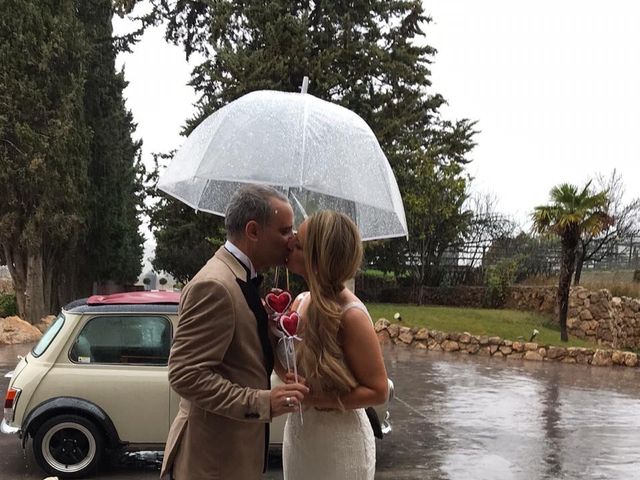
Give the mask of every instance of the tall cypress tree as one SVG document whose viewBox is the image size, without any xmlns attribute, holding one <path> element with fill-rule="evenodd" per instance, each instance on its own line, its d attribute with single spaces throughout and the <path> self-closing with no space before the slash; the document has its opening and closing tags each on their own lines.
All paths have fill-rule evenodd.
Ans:
<svg viewBox="0 0 640 480">
<path fill-rule="evenodd" d="M 67 253 L 74 250 L 82 234 L 85 219 L 84 206 L 86 195 L 86 167 L 89 133 L 84 120 L 83 101 L 86 44 L 81 25 L 76 21 L 74 0 L 4 0 L 0 23 L 0 244 L 14 283 L 20 316 L 34 323 L 57 302 L 57 283 L 53 280 L 64 264 Z"/>
<path fill-rule="evenodd" d="M 460 167 L 467 162 L 466 155 L 473 146 L 473 123 L 465 120 L 454 123 L 443 121 L 438 110 L 445 102 L 441 95 L 432 92 L 429 69 L 435 50 L 420 40 L 430 20 L 424 13 L 421 1 L 377 0 L 334 1 L 232 0 L 213 2 L 168 2 L 151 0 L 154 9 L 144 22 L 167 20 L 167 39 L 183 46 L 187 57 L 196 52 L 206 59 L 194 69 L 191 83 L 199 94 L 198 113 L 188 121 L 184 133 L 188 134 L 209 114 L 250 91 L 261 89 L 297 91 L 305 74 L 310 77 L 309 93 L 357 112 L 373 129 L 397 176 L 401 192 L 410 191 L 416 183 L 416 175 L 431 174 L 430 183 L 438 182 L 441 176 L 448 178 L 441 186 L 466 184 Z M 406 204 L 413 237 L 431 231 L 436 219 L 425 218 L 430 212 L 420 207 L 423 201 Z M 383 250 L 376 254 L 402 258 L 418 245 L 395 242 L 391 253 Z M 459 215 L 459 195 L 454 195 L 456 201 L 449 210 Z M 157 224 L 157 230 L 177 227 Z M 462 222 L 455 227 L 460 231 L 465 227 Z M 447 168 L 454 163 L 459 168 Z M 159 247 L 163 236 L 158 236 Z"/>
<path fill-rule="evenodd" d="M 126 109 L 123 92 L 127 84 L 123 72 L 116 72 L 115 61 L 117 52 L 114 46 L 112 25 L 113 9 L 111 0 L 81 0 L 78 4 L 78 15 L 82 23 L 89 46 L 84 101 L 86 120 L 92 132 L 88 173 L 89 182 L 87 236 L 82 253 L 84 276 L 89 282 L 100 284 L 110 280 L 120 284 L 133 283 L 140 273 L 144 239 L 139 231 L 140 224 L 139 213 L 142 207 L 142 196 L 140 152 L 141 142 L 133 142 L 132 137 L 135 127 L 131 113 Z"/>
</svg>

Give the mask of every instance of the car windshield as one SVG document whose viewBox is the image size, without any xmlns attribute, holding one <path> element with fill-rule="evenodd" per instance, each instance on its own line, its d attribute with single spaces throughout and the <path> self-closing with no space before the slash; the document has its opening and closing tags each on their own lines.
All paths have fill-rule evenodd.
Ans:
<svg viewBox="0 0 640 480">
<path fill-rule="evenodd" d="M 63 314 L 61 313 L 46 331 L 34 348 L 33 348 L 31 352 L 34 357 L 38 357 L 44 353 L 55 337 L 62 327 L 64 323 L 65 318 Z"/>
</svg>

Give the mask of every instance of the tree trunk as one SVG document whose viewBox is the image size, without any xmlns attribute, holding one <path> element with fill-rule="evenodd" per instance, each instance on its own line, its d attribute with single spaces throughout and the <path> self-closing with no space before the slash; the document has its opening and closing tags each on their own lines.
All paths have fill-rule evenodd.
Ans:
<svg viewBox="0 0 640 480">
<path fill-rule="evenodd" d="M 576 250 L 576 263 L 574 279 L 574 286 L 580 285 L 581 274 L 586 256 L 586 248 L 582 247 Z"/>
<path fill-rule="evenodd" d="M 36 323 L 49 312 L 45 305 L 44 290 L 44 282 L 43 259 L 42 252 L 40 247 L 28 248 L 27 267 L 27 277 L 25 295 L 25 310 L 22 318 L 32 324 Z"/>
<path fill-rule="evenodd" d="M 568 341 L 567 323 L 568 303 L 571 284 L 575 264 L 577 243 L 579 237 L 571 232 L 562 237 L 562 257 L 558 291 L 559 319 L 561 334 L 561 341 L 566 342 Z"/>
<path fill-rule="evenodd" d="M 23 257 L 20 251 L 14 248 L 10 248 L 8 243 L 4 243 L 2 246 L 7 264 L 13 283 L 15 292 L 18 311 L 18 315 L 23 318 L 26 310 L 26 298 L 25 294 L 26 286 L 26 267 L 23 262 Z"/>
</svg>

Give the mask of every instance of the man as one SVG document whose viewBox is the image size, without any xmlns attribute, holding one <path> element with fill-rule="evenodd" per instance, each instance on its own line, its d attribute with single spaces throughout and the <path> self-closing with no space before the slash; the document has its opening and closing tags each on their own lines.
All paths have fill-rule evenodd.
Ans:
<svg viewBox="0 0 640 480">
<path fill-rule="evenodd" d="M 228 241 L 183 289 L 179 310 L 179 321 L 169 359 L 169 380 L 172 387 L 181 397 L 179 412 L 171 427 L 167 441 L 161 477 L 182 480 L 236 479 L 247 480 L 260 478 L 265 464 L 268 441 L 268 423 L 273 417 L 296 410 L 308 389 L 300 384 L 283 385 L 269 390 L 269 380 L 274 360 L 268 335 L 267 315 L 258 292 L 256 271 L 272 266 L 283 264 L 289 251 L 289 242 L 293 234 L 293 211 L 286 198 L 273 189 L 252 185 L 237 190 L 227 209 L 225 221 Z"/>
</svg>

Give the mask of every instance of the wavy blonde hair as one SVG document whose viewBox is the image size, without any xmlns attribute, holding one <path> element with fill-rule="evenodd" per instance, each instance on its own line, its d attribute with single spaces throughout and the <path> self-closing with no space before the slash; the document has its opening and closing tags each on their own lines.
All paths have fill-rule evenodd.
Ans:
<svg viewBox="0 0 640 480">
<path fill-rule="evenodd" d="M 321 211 L 310 217 L 307 224 L 306 236 L 303 252 L 310 295 L 304 323 L 303 339 L 298 350 L 298 362 L 311 388 L 335 396 L 341 406 L 340 396 L 356 387 L 357 383 L 345 363 L 339 337 L 342 311 L 338 301 L 338 295 L 344 288 L 345 281 L 354 277 L 362 261 L 363 252 L 362 243 L 358 229 L 354 222 L 344 214 L 332 211 Z"/>
</svg>

